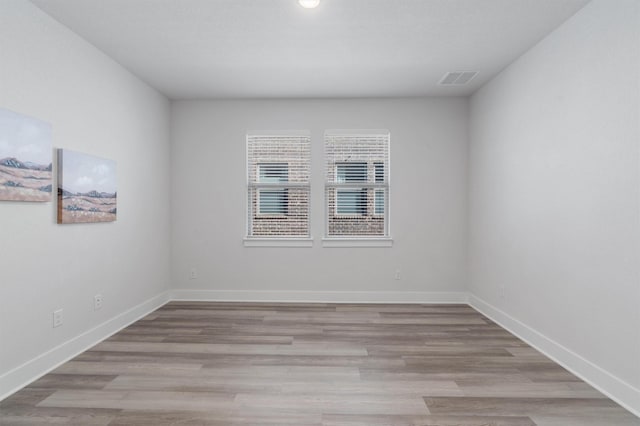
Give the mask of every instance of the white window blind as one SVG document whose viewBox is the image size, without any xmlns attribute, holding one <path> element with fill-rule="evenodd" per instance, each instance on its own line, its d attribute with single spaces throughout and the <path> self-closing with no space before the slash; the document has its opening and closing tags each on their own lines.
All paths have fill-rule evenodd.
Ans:
<svg viewBox="0 0 640 426">
<path fill-rule="evenodd" d="M 310 161 L 310 136 L 298 135 L 251 135 L 247 136 L 247 163 L 248 189 L 247 238 L 276 238 L 309 237 Z"/>
<path fill-rule="evenodd" d="M 325 172 L 326 234 L 329 238 L 389 237 L 389 164 L 390 136 L 388 132 L 366 132 L 359 133 L 335 131 L 327 131 L 325 135 L 325 152 L 326 168 Z"/>
</svg>

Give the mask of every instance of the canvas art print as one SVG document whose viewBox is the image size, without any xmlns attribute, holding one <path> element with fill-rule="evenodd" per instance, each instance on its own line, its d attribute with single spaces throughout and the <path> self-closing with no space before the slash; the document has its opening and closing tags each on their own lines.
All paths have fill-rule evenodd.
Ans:
<svg viewBox="0 0 640 426">
<path fill-rule="evenodd" d="M 52 132 L 49 124 L 32 117 L 26 116 L 0 107 L 0 200 L 9 201 L 51 201 L 52 185 Z"/>
<path fill-rule="evenodd" d="M 64 149 L 58 149 L 58 223 L 86 223 L 115 221 L 117 212 L 116 169 L 116 162 L 114 161 Z"/>
</svg>

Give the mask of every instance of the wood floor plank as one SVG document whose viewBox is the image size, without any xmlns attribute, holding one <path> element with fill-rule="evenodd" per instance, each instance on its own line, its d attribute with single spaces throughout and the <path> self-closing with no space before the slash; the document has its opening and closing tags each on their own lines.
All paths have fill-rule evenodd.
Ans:
<svg viewBox="0 0 640 426">
<path fill-rule="evenodd" d="M 283 408 L 293 410 L 300 410 L 311 413 L 374 415 L 402 414 L 417 415 L 429 414 L 429 410 L 422 400 L 416 397 L 363 395 L 353 394 L 346 398 L 342 395 L 320 395 L 312 394 L 308 395 L 254 394 L 238 394 L 234 402 L 236 407 L 251 411 L 256 408 L 261 409 L 267 409 L 273 407 Z"/>
<path fill-rule="evenodd" d="M 191 373 L 198 374 L 202 368 L 202 364 L 196 363 L 191 364 L 167 362 L 160 362 L 157 357 L 154 362 L 130 362 L 110 361 L 106 362 L 102 361 L 81 361 L 73 360 L 66 363 L 54 370 L 52 374 L 79 375 L 122 375 L 126 374 L 145 375 L 159 376 L 163 377 L 168 376 L 183 376 Z"/>
<path fill-rule="evenodd" d="M 580 390 L 573 388 L 567 383 L 557 382 L 549 383 L 492 383 L 488 385 L 484 383 L 478 383 L 468 384 L 463 381 L 456 381 L 460 389 L 465 396 L 474 397 L 492 397 L 515 398 L 594 398 L 603 398 L 602 394 L 590 386 Z"/>
<path fill-rule="evenodd" d="M 93 371 L 89 374 L 84 374 L 80 375 L 76 374 L 67 374 L 51 373 L 46 375 L 32 383 L 30 386 L 34 388 L 45 389 L 58 389 L 62 387 L 66 389 L 73 389 L 80 390 L 84 389 L 89 390 L 101 389 L 118 377 L 118 375 L 113 375 L 96 374 Z"/>
<path fill-rule="evenodd" d="M 307 380 L 303 377 L 293 378 L 286 375 L 281 377 L 237 377 L 229 376 L 207 377 L 170 377 L 120 376 L 104 388 L 108 390 L 119 390 L 130 391 L 153 390 L 175 392 L 210 392 L 256 394 L 302 395 L 323 397 L 330 396 L 341 396 L 348 399 L 356 395 L 377 397 L 381 396 L 394 397 L 413 397 L 420 398 L 424 395 L 463 396 L 462 390 L 452 381 L 414 381 L 410 382 L 400 381 L 390 381 L 380 382 L 349 379 L 322 379 L 317 377 Z"/>
<path fill-rule="evenodd" d="M 538 415 L 545 416 L 565 416 L 569 417 L 578 416 L 596 416 L 604 419 L 622 414 L 618 405 L 606 398 L 574 398 L 562 397 L 558 398 L 550 397 L 541 398 L 529 397 L 436 397 L 424 399 L 432 414 L 469 415 L 509 416 L 520 415 L 533 416 Z"/>
<path fill-rule="evenodd" d="M 569 416 L 565 415 L 559 416 L 543 416 L 537 415 L 531 417 L 537 426 L 621 426 L 638 426 L 638 418 L 629 413 L 625 414 L 617 413 L 611 416 L 600 415 L 593 417 L 588 417 L 583 415 Z"/>
<path fill-rule="evenodd" d="M 585 426 L 640 426 L 639 419 L 516 337 L 466 305 L 392 304 L 335 304 L 187 302 L 179 301 L 167 304 L 0 402 L 0 425 L 162 426 L 166 425 L 239 426 Z"/>
<path fill-rule="evenodd" d="M 285 355 L 277 356 L 249 355 L 247 356 L 217 356 L 204 363 L 204 368 L 214 368 L 221 365 L 277 365 L 300 366 L 313 366 L 317 367 L 334 366 L 350 366 L 364 368 L 382 368 L 403 367 L 407 365 L 402 358 L 398 356 L 388 357 L 352 356 L 304 355 Z"/>
<path fill-rule="evenodd" d="M 325 426 L 432 426 L 537 426 L 530 418 L 526 417 L 500 416 L 500 417 L 476 416 L 436 416 L 432 415 L 420 416 L 398 415 L 324 415 L 322 425 Z"/>
<path fill-rule="evenodd" d="M 174 426 L 179 425 L 202 426 L 284 426 L 288 425 L 303 426 L 322 426 L 321 417 L 316 414 L 309 414 L 286 411 L 271 410 L 267 412 L 244 413 L 237 410 L 232 410 L 223 413 L 217 412 L 167 411 L 134 410 L 124 410 L 110 422 L 108 426 Z"/>
<path fill-rule="evenodd" d="M 223 411 L 228 410 L 235 396 L 234 394 L 210 392 L 180 392 L 158 391 L 113 391 L 109 390 L 89 391 L 59 390 L 39 403 L 36 407 L 77 408 L 137 409 L 162 411 L 170 410 L 205 411 L 218 410 Z"/>
<path fill-rule="evenodd" d="M 86 408 L 61 408 L 33 407 L 29 409 L 0 411 L 0 424 L 4 426 L 50 425 L 98 426 L 104 426 L 109 425 L 119 414 L 121 410 Z"/>
<path fill-rule="evenodd" d="M 115 352 L 144 352 L 204 354 L 228 354 L 239 355 L 248 354 L 271 355 L 323 355 L 327 356 L 354 355 L 367 356 L 366 350 L 361 347 L 351 345 L 305 344 L 294 345 L 252 344 L 219 344 L 183 343 L 126 342 L 105 341 L 95 346 L 96 350 Z"/>
<path fill-rule="evenodd" d="M 159 341 L 166 343 L 185 343 L 230 344 L 277 344 L 288 345 L 293 343 L 294 338 L 290 336 L 249 335 L 244 335 L 220 334 L 212 335 L 208 334 L 190 335 L 183 336 L 174 334 L 160 339 Z"/>
</svg>

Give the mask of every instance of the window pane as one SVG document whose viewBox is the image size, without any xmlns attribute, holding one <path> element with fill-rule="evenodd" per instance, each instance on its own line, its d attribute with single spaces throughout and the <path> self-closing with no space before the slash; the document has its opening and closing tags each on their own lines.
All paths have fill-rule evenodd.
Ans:
<svg viewBox="0 0 640 426">
<path fill-rule="evenodd" d="M 385 195 L 384 190 L 376 190 L 375 193 L 375 214 L 378 215 L 383 215 L 385 210 Z"/>
<path fill-rule="evenodd" d="M 288 210 L 288 189 L 263 190 L 263 189 L 259 191 L 259 214 L 271 214 L 286 215 Z"/>
<path fill-rule="evenodd" d="M 354 162 L 352 163 L 342 163 L 336 164 L 337 169 L 336 171 L 337 177 L 337 181 L 342 183 L 347 182 L 367 182 L 367 162 Z"/>
<path fill-rule="evenodd" d="M 366 215 L 367 209 L 367 193 L 366 189 L 358 189 L 356 190 L 341 190 L 337 191 L 337 206 L 336 204 L 337 214 L 346 215 Z"/>
<path fill-rule="evenodd" d="M 375 162 L 377 163 L 374 163 L 375 169 L 375 182 L 383 182 L 385 181 L 384 170 L 384 163 L 379 162 Z"/>
<path fill-rule="evenodd" d="M 264 183 L 288 182 L 288 164 L 284 163 L 272 163 L 270 164 L 258 164 L 259 172 L 259 182 Z"/>
</svg>

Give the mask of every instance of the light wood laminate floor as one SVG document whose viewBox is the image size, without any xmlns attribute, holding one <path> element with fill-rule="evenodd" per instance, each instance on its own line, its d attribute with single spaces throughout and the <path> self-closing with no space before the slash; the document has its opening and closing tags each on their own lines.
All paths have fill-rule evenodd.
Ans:
<svg viewBox="0 0 640 426">
<path fill-rule="evenodd" d="M 505 426 L 640 425 L 640 420 L 467 305 L 400 305 L 171 302 L 63 365 L 0 403 L 0 425 L 56 424 L 129 426 L 134 425 L 184 425 L 409 426 L 413 425 L 468 426 L 492 425 Z"/>
</svg>

